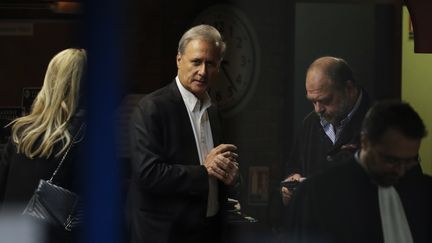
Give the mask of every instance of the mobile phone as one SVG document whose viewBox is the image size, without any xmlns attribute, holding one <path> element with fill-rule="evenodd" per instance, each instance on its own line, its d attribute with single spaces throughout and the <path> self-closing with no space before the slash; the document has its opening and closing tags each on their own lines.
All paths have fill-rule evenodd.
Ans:
<svg viewBox="0 0 432 243">
<path fill-rule="evenodd" d="M 300 183 L 300 181 L 289 181 L 285 180 L 280 183 L 281 185 L 282 186 L 288 188 L 290 190 L 294 190 Z"/>
</svg>

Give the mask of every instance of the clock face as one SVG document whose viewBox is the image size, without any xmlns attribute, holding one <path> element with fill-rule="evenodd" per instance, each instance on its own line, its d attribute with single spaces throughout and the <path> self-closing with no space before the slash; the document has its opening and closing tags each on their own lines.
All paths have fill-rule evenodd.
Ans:
<svg viewBox="0 0 432 243">
<path fill-rule="evenodd" d="M 216 81 L 210 89 L 209 93 L 212 98 L 217 104 L 223 115 L 230 115 L 235 113 L 241 109 L 247 102 L 253 93 L 253 90 L 257 81 L 259 69 L 259 57 L 257 40 L 251 26 L 245 16 L 238 10 L 227 5 L 216 5 L 206 10 L 197 17 L 195 24 L 208 24 L 213 26 L 218 29 L 227 45 L 225 56 L 221 64 L 218 77 Z"/>
</svg>

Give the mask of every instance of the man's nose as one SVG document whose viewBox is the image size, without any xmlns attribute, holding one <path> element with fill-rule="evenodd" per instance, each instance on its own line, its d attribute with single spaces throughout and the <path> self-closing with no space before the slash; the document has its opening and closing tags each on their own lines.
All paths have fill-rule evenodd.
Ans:
<svg viewBox="0 0 432 243">
<path fill-rule="evenodd" d="M 199 67 L 199 74 L 203 76 L 205 76 L 207 71 L 207 67 L 205 63 L 202 63 Z"/>
<path fill-rule="evenodd" d="M 400 163 L 398 164 L 394 167 L 394 170 L 399 177 L 403 177 L 405 175 L 406 171 L 406 166 L 404 164 Z"/>
<path fill-rule="evenodd" d="M 312 105 L 314 105 L 314 109 L 316 113 L 320 113 L 324 111 L 324 107 L 321 103 L 317 102 L 316 102 Z"/>
</svg>

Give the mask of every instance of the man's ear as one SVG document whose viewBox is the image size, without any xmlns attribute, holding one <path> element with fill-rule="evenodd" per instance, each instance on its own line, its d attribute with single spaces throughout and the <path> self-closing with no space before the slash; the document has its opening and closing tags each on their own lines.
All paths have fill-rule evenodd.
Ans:
<svg viewBox="0 0 432 243">
<path fill-rule="evenodd" d="M 218 62 L 217 68 L 217 72 L 220 72 L 221 66 L 222 66 L 223 58 L 219 60 L 221 61 Z"/>
<path fill-rule="evenodd" d="M 356 87 L 353 81 L 351 80 L 347 80 L 346 83 L 346 89 L 347 91 L 352 93 L 353 92 L 356 90 Z"/>
<path fill-rule="evenodd" d="M 360 137 L 360 144 L 362 149 L 367 149 L 370 144 L 370 142 L 367 136 L 364 132 L 361 132 Z"/>
<path fill-rule="evenodd" d="M 181 59 L 181 55 L 178 51 L 178 53 L 176 57 L 176 62 L 178 69 L 180 64 Z"/>
<path fill-rule="evenodd" d="M 354 103 L 356 101 L 355 97 L 357 97 L 358 93 L 357 87 L 356 86 L 352 80 L 348 80 L 346 84 L 345 91 L 347 95 L 352 98 Z"/>
</svg>

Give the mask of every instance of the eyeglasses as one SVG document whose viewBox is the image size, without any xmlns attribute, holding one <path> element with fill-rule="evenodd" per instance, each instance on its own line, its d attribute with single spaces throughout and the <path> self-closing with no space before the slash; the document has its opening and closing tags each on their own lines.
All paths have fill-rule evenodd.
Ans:
<svg viewBox="0 0 432 243">
<path fill-rule="evenodd" d="M 418 154 L 416 156 L 409 158 L 400 158 L 385 154 L 381 152 L 377 151 L 376 151 L 383 161 L 387 164 L 392 166 L 393 167 L 398 167 L 403 166 L 406 168 L 412 167 L 420 162 L 420 158 Z"/>
</svg>

